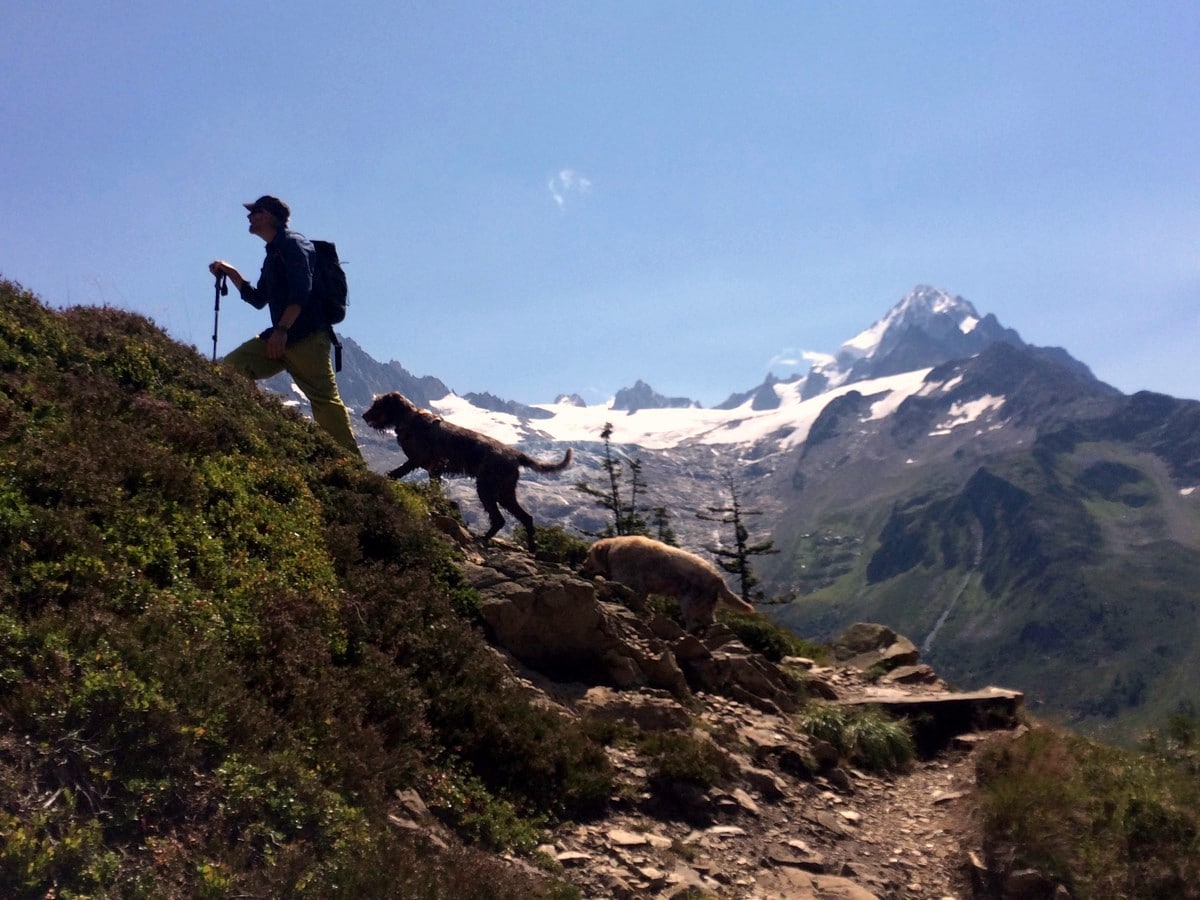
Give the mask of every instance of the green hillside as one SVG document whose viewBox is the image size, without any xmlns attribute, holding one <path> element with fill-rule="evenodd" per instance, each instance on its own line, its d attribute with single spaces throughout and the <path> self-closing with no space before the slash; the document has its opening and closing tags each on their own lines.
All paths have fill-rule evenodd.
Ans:
<svg viewBox="0 0 1200 900">
<path fill-rule="evenodd" d="M 146 319 L 103 307 L 53 311 L 15 284 L 0 282 L 0 883 L 16 897 L 533 897 L 554 895 L 562 886 L 509 872 L 482 852 L 415 845 L 388 821 L 398 790 L 416 786 L 440 817 L 477 846 L 529 843 L 535 824 L 592 810 L 608 797 L 611 777 L 602 751 L 562 718 L 529 706 L 470 624 L 474 595 L 461 583 L 447 547 L 427 526 L 427 498 L 347 460 L 322 433 L 253 386 L 171 340 Z"/>
</svg>

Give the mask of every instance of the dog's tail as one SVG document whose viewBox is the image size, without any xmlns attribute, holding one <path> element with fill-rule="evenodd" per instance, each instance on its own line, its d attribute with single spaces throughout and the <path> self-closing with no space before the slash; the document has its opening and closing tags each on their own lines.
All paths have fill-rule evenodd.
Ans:
<svg viewBox="0 0 1200 900">
<path fill-rule="evenodd" d="M 520 460 L 520 464 L 541 473 L 556 473 L 561 471 L 570 465 L 573 458 L 573 451 L 568 447 L 562 460 L 556 463 L 547 463 L 536 460 L 525 454 L 521 454 Z"/>
<path fill-rule="evenodd" d="M 739 596 L 733 592 L 726 586 L 722 585 L 718 595 L 718 601 L 728 608 L 735 611 L 747 613 L 755 613 L 756 610 L 754 606 L 746 602 Z"/>
</svg>

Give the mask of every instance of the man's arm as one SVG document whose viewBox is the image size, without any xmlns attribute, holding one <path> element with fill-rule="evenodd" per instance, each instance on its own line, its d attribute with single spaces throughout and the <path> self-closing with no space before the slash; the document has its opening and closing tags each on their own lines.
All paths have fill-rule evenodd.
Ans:
<svg viewBox="0 0 1200 900">
<path fill-rule="evenodd" d="M 279 359 L 283 357 L 287 342 L 287 332 L 301 313 L 301 307 L 297 304 L 290 304 L 282 313 L 279 320 L 273 328 L 268 339 L 267 356 L 271 359 Z"/>
<path fill-rule="evenodd" d="M 215 276 L 223 274 L 230 279 L 238 290 L 243 300 L 250 303 L 258 309 L 262 309 L 266 304 L 266 297 L 260 297 L 255 287 L 233 266 L 222 260 L 214 260 L 209 267 L 209 272 Z"/>
</svg>

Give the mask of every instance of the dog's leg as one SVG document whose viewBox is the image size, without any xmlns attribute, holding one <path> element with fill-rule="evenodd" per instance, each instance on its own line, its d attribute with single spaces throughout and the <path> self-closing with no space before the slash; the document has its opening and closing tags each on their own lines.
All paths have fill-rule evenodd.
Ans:
<svg viewBox="0 0 1200 900">
<path fill-rule="evenodd" d="M 647 607 L 649 594 L 644 591 L 640 590 L 634 590 L 634 596 L 629 604 L 629 608 L 636 612 L 640 613 L 645 611 Z"/>
<path fill-rule="evenodd" d="M 387 477 L 398 480 L 401 479 L 418 467 L 413 461 L 409 460 L 402 465 L 388 472 Z"/>
<path fill-rule="evenodd" d="M 480 478 L 477 483 L 477 493 L 482 504 L 489 517 L 490 527 L 484 536 L 484 540 L 490 540 L 506 522 L 500 510 L 496 498 L 493 494 L 494 489 L 490 486 L 485 478 Z"/>
<path fill-rule="evenodd" d="M 692 634 L 697 633 L 713 623 L 712 612 L 707 609 L 707 604 L 700 594 L 689 591 L 682 594 L 678 597 L 685 630 Z"/>
<path fill-rule="evenodd" d="M 526 530 L 528 547 L 531 554 L 536 552 L 536 547 L 534 523 L 531 514 L 520 505 L 516 497 L 514 484 L 510 489 L 502 490 L 499 503 L 520 521 Z"/>
<path fill-rule="evenodd" d="M 536 541 L 532 516 L 519 503 L 516 496 L 516 490 L 520 474 L 519 470 L 516 466 L 480 474 L 479 484 L 488 483 L 491 488 L 490 493 L 494 496 L 493 505 L 497 502 L 523 525 L 526 531 L 528 548 L 531 554 L 536 551 Z"/>
</svg>

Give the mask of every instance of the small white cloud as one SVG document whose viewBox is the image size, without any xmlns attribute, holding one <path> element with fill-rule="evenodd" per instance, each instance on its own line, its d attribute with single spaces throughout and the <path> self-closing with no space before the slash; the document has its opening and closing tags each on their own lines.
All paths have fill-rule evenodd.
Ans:
<svg viewBox="0 0 1200 900">
<path fill-rule="evenodd" d="M 816 351 L 803 351 L 803 359 L 807 362 L 815 366 L 827 366 L 836 363 L 836 357 L 830 354 Z"/>
<path fill-rule="evenodd" d="M 833 356 L 814 351 L 789 348 L 781 351 L 771 358 L 768 366 L 769 370 L 789 370 L 789 373 L 797 373 L 813 366 L 829 365 L 835 361 Z"/>
<path fill-rule="evenodd" d="M 574 195 L 586 195 L 591 192 L 592 184 L 590 180 L 571 169 L 563 169 L 552 176 L 548 182 L 548 188 L 555 203 L 560 209 L 564 208 L 569 198 Z"/>
</svg>

